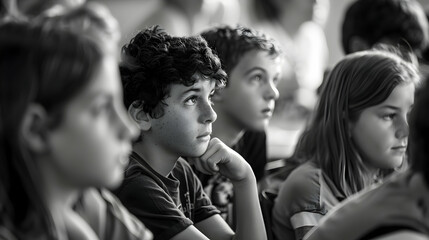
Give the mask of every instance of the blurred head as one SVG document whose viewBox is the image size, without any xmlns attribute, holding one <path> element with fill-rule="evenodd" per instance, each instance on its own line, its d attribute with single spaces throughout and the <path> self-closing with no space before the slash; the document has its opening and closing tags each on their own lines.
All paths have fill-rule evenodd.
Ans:
<svg viewBox="0 0 429 240">
<path fill-rule="evenodd" d="M 6 192 L 5 198 L 0 200 L 5 207 L 0 211 L 18 227 L 33 210 L 38 216 L 39 224 L 49 225 L 49 218 L 43 208 L 45 204 L 39 190 L 43 189 L 43 180 L 47 171 L 61 183 L 76 189 L 83 189 L 90 186 L 101 187 L 113 187 L 121 182 L 126 159 L 131 147 L 131 139 L 136 133 L 136 129 L 131 128 L 122 104 L 122 96 L 117 65 L 114 56 L 105 54 L 92 42 L 70 32 L 37 25 L 9 23 L 0 26 L 0 113 L 2 121 L 0 123 L 0 162 L 1 190 Z M 52 230 L 48 227 L 46 234 Z"/>
<path fill-rule="evenodd" d="M 333 181 L 337 188 L 347 196 L 359 191 L 374 181 L 374 170 L 381 169 L 392 169 L 400 166 L 404 158 L 408 140 L 408 126 L 407 117 L 414 100 L 414 90 L 419 78 L 414 66 L 394 54 L 378 50 L 361 52 L 349 55 L 339 62 L 330 73 L 322 88 L 320 99 L 311 124 L 301 137 L 297 146 L 295 154 L 299 158 L 314 159 Z"/>
<path fill-rule="evenodd" d="M 221 68 L 220 60 L 214 55 L 204 39 L 200 37 L 173 37 L 156 27 L 139 32 L 122 50 L 121 75 L 124 87 L 125 105 L 133 119 L 140 128 L 142 136 L 146 142 L 150 139 L 169 151 L 182 156 L 200 156 L 208 145 L 207 135 L 211 133 L 211 123 L 217 118 L 212 108 L 211 97 L 215 89 L 224 85 L 226 78 L 226 74 Z"/>
<path fill-rule="evenodd" d="M 107 8 L 100 4 L 93 2 L 89 3 L 83 4 L 73 8 L 65 8 L 54 15 L 41 16 L 36 20 L 48 27 L 53 27 L 65 29 L 92 40 L 99 46 L 103 48 L 103 51 L 108 51 L 117 54 L 118 44 L 120 37 L 120 32 L 118 22 L 111 14 Z"/>
<path fill-rule="evenodd" d="M 209 45 L 219 57 L 223 67 L 228 75 L 228 82 L 227 87 L 216 92 L 214 99 L 216 109 L 225 114 L 240 126 L 244 128 L 256 130 L 262 130 L 268 123 L 274 108 L 275 100 L 279 97 L 279 93 L 276 87 L 281 78 L 282 60 L 281 53 L 279 48 L 273 39 L 269 38 L 265 35 L 245 27 L 239 27 L 233 28 L 226 26 L 214 28 L 202 33 L 202 37 L 207 41 Z"/>
<path fill-rule="evenodd" d="M 268 20 L 273 21 L 278 20 L 281 16 L 287 12 L 300 13 L 295 16 L 302 18 L 301 19 L 302 22 L 311 21 L 313 18 L 315 7 L 320 0 L 254 0 L 254 8 L 256 12 L 257 17 Z"/>
<path fill-rule="evenodd" d="M 36 0 L 17 0 L 19 9 L 27 16 L 31 17 L 31 18 L 46 14 L 56 13 L 65 9 L 70 9 L 78 7 L 86 2 L 86 0 L 42 0 L 44 1 Z"/>
<path fill-rule="evenodd" d="M 347 54 L 358 51 L 369 49 L 377 43 L 383 43 L 404 46 L 408 48 L 411 47 L 417 55 L 427 46 L 429 27 L 422 7 L 416 0 L 380 0 L 376 1 L 370 0 L 356 0 L 348 8 L 344 18 L 342 29 L 342 45 L 345 53 Z"/>
</svg>

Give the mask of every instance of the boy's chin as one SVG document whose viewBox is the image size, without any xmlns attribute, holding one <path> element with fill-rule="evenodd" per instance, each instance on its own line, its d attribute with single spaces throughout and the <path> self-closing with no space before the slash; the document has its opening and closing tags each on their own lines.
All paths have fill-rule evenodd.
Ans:
<svg viewBox="0 0 429 240">
<path fill-rule="evenodd" d="M 188 157 L 197 158 L 201 156 L 206 152 L 208 147 L 208 143 L 207 143 L 202 146 L 198 146 L 197 148 L 193 149 L 190 151 L 184 151 L 182 155 L 180 156 L 184 157 Z"/>
</svg>

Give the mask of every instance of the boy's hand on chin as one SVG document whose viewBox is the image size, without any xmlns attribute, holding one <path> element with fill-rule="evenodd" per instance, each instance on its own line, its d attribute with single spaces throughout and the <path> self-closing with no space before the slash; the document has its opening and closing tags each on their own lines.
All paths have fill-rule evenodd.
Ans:
<svg viewBox="0 0 429 240">
<path fill-rule="evenodd" d="M 236 152 L 227 146 L 220 140 L 217 138 L 212 138 L 206 151 L 203 155 L 198 158 L 193 158 L 191 160 L 199 171 L 209 175 L 212 175 L 218 172 L 222 175 L 228 178 L 233 182 L 239 182 L 248 178 L 253 175 L 250 165 Z"/>
</svg>

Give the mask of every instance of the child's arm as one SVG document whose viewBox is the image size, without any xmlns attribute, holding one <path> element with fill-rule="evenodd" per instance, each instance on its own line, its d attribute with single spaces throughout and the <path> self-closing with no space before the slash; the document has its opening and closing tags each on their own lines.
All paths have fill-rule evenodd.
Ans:
<svg viewBox="0 0 429 240">
<path fill-rule="evenodd" d="M 217 138 L 213 138 L 210 142 L 208 149 L 200 158 L 194 161 L 196 168 L 206 174 L 213 174 L 217 172 L 230 179 L 234 186 L 235 205 L 237 221 L 237 226 L 235 235 L 235 239 L 258 240 L 263 240 L 267 238 L 261 210 L 259 204 L 256 180 L 250 165 L 237 153 L 228 147 Z M 211 239 L 223 239 L 230 234 L 224 231 L 214 231 L 216 228 L 225 229 L 227 224 L 222 220 L 220 224 L 220 216 L 218 216 L 219 219 L 210 218 L 197 224 L 198 229 Z"/>
</svg>

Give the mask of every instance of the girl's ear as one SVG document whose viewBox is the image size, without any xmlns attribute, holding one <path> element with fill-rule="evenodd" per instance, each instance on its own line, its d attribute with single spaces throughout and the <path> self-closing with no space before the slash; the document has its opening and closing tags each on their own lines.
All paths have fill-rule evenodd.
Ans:
<svg viewBox="0 0 429 240">
<path fill-rule="evenodd" d="M 26 143 L 31 151 L 37 153 L 44 153 L 48 151 L 49 145 L 47 140 L 47 136 L 49 128 L 49 118 L 47 113 L 45 109 L 41 105 L 37 104 L 30 104 L 26 110 L 22 122 L 20 131 L 23 137 L 23 139 Z"/>
<path fill-rule="evenodd" d="M 143 108 L 143 104 L 139 101 L 136 100 L 130 105 L 128 109 L 128 113 L 132 119 L 142 131 L 147 131 L 151 129 L 151 118 L 148 113 L 144 112 Z"/>
</svg>

